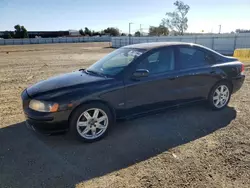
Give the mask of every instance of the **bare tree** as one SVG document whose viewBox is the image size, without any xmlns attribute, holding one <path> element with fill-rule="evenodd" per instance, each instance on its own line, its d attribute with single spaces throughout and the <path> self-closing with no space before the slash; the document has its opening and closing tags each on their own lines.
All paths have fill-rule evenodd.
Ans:
<svg viewBox="0 0 250 188">
<path fill-rule="evenodd" d="M 185 5 L 182 1 L 178 1 L 178 0 L 173 4 L 176 6 L 176 10 L 173 12 L 167 12 L 166 15 L 167 17 L 163 19 L 162 20 L 162 25 L 167 26 L 172 30 L 177 32 L 181 35 L 183 35 L 184 31 L 186 31 L 188 27 L 187 22 L 188 22 L 188 18 L 186 16 L 190 8 L 190 6 L 186 4 Z"/>
</svg>

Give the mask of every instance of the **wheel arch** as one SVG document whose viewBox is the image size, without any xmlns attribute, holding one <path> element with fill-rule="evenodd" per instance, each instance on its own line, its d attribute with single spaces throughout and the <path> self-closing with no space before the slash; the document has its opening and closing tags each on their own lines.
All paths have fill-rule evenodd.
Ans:
<svg viewBox="0 0 250 188">
<path fill-rule="evenodd" d="M 111 104 L 110 104 L 106 101 L 104 101 L 100 99 L 92 99 L 94 100 L 90 100 L 84 101 L 80 103 L 76 106 L 73 109 L 70 113 L 68 120 L 69 123 L 70 121 L 72 116 L 77 109 L 82 106 L 87 104 L 94 103 L 100 103 L 108 107 L 114 119 L 116 119 L 116 112 L 114 108 L 113 108 Z"/>
<path fill-rule="evenodd" d="M 231 94 L 233 90 L 233 84 L 231 80 L 225 78 L 223 79 L 222 79 L 218 81 L 211 87 L 209 92 L 207 96 L 207 99 L 213 90 L 214 88 L 214 87 L 218 85 L 220 83 L 226 83 L 230 85 L 230 89 L 229 87 Z"/>
</svg>

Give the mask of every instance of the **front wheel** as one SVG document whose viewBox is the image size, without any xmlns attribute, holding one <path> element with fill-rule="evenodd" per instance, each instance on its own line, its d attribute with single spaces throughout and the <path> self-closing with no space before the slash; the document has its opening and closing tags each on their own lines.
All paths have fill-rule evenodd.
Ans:
<svg viewBox="0 0 250 188">
<path fill-rule="evenodd" d="M 70 126 L 72 134 L 76 135 L 79 139 L 85 142 L 93 142 L 99 140 L 105 136 L 110 128 L 110 127 L 113 122 L 113 118 L 111 113 L 108 107 L 100 103 L 95 103 L 91 104 L 84 104 L 75 111 L 71 118 L 70 122 Z"/>
<path fill-rule="evenodd" d="M 213 87 L 213 88 L 210 93 L 208 98 L 210 106 L 213 108 L 211 109 L 217 110 L 224 109 L 222 108 L 226 107 L 229 102 L 231 95 L 231 88 L 229 83 L 223 82 L 224 83 L 219 83 Z"/>
</svg>

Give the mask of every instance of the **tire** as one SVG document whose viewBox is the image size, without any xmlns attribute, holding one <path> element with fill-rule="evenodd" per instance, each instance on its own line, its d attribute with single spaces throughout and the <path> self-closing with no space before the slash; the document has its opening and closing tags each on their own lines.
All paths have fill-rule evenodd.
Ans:
<svg viewBox="0 0 250 188">
<path fill-rule="evenodd" d="M 105 105 L 101 103 L 87 103 L 89 104 L 84 104 L 77 108 L 73 113 L 70 119 L 70 129 L 71 135 L 72 135 L 76 137 L 81 141 L 90 143 L 93 142 L 97 141 L 101 139 L 107 135 L 111 127 L 114 122 L 114 119 L 112 114 L 109 108 Z"/>
<path fill-rule="evenodd" d="M 212 88 L 209 94 L 208 99 L 209 106 L 214 110 L 220 110 L 226 107 L 227 106 L 229 102 L 231 97 L 232 88 L 230 84 L 231 83 L 225 82 L 219 82 Z M 222 91 L 224 92 L 221 92 Z"/>
</svg>

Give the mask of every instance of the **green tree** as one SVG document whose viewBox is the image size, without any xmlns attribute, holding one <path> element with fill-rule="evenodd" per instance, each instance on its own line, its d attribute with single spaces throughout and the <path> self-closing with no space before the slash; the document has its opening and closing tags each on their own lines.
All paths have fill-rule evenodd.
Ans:
<svg viewBox="0 0 250 188">
<path fill-rule="evenodd" d="M 152 36 L 166 36 L 170 33 L 169 32 L 168 28 L 161 24 L 162 25 L 159 25 L 158 27 L 152 26 L 150 26 L 149 31 L 149 35 Z"/>
<path fill-rule="evenodd" d="M 238 33 L 250 33 L 250 30 L 244 29 L 236 29 L 235 32 Z"/>
<path fill-rule="evenodd" d="M 92 34 L 91 30 L 86 27 L 85 28 L 85 32 L 84 30 L 85 35 L 92 36 Z"/>
<path fill-rule="evenodd" d="M 21 38 L 21 26 L 20 25 L 16 25 L 14 26 L 15 32 L 14 30 L 15 36 L 14 34 L 15 38 Z"/>
<path fill-rule="evenodd" d="M 80 29 L 79 31 L 80 35 L 84 36 L 85 34 L 83 30 L 84 29 Z"/>
<path fill-rule="evenodd" d="M 158 29 L 158 35 L 162 35 L 165 36 L 169 35 L 169 29 L 165 26 L 161 24 L 159 25 L 157 31 Z"/>
<path fill-rule="evenodd" d="M 92 30 L 94 31 L 92 31 L 92 36 L 101 36 L 101 33 L 97 31 Z"/>
<path fill-rule="evenodd" d="M 177 32 L 181 35 L 183 35 L 184 31 L 186 31 L 188 27 L 188 23 L 187 25 L 188 20 L 187 16 L 186 16 L 190 8 L 190 6 L 186 4 L 185 5 L 182 1 L 178 1 L 178 0 L 173 4 L 176 6 L 176 10 L 173 12 L 167 12 L 166 15 L 167 17 L 163 19 L 162 20 L 162 25 L 169 27 L 172 30 Z"/>
<path fill-rule="evenodd" d="M 28 33 L 25 27 L 23 26 L 21 26 L 21 34 L 22 38 L 28 38 Z"/>
<path fill-rule="evenodd" d="M 122 33 L 121 36 L 126 36 L 126 34 L 124 33 Z"/>
<path fill-rule="evenodd" d="M 6 39 L 11 39 L 13 36 L 13 32 L 11 31 L 5 31 L 3 35 L 3 38 Z"/>
<path fill-rule="evenodd" d="M 103 33 L 108 34 L 112 36 L 119 36 L 120 34 L 119 29 L 117 28 L 111 27 L 109 27 L 103 31 L 105 32 Z"/>
<path fill-rule="evenodd" d="M 140 31 L 136 31 L 134 35 L 136 37 L 140 37 L 141 35 Z"/>
<path fill-rule="evenodd" d="M 150 26 L 149 31 L 149 35 L 152 36 L 157 36 L 157 31 L 156 27 L 152 26 Z"/>
<path fill-rule="evenodd" d="M 25 27 L 24 26 L 20 26 L 19 24 L 14 26 L 15 29 L 14 34 L 15 32 L 14 37 L 17 38 L 28 38 L 28 33 Z"/>
</svg>

